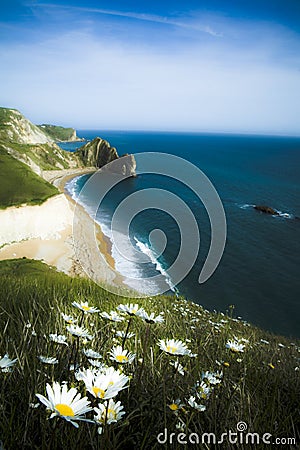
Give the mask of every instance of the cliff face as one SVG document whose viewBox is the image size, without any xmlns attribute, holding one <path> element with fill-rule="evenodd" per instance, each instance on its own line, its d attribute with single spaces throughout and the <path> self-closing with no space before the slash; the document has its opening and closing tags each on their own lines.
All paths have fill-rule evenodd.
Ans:
<svg viewBox="0 0 300 450">
<path fill-rule="evenodd" d="M 86 144 L 79 149 L 75 152 L 77 156 L 82 162 L 84 166 L 90 166 L 98 168 L 101 168 L 110 162 L 115 161 L 114 165 L 112 167 L 108 167 L 108 169 L 116 173 L 120 173 L 126 176 L 135 176 L 136 163 L 135 159 L 133 155 L 127 155 L 120 157 L 119 156 L 115 148 L 110 146 L 110 144 L 105 140 L 98 137 L 92 141 Z"/>
<path fill-rule="evenodd" d="M 49 135 L 32 123 L 18 111 L 14 109 L 0 108 L 0 142 L 1 148 L 15 158 L 29 166 L 35 172 L 41 176 L 42 170 L 65 169 L 81 166 L 78 160 L 70 153 L 63 150 L 55 144 L 54 140 Z"/>
<path fill-rule="evenodd" d="M 5 108 L 0 108 L 0 139 L 1 139 L 20 144 L 41 144 L 52 143 L 53 139 L 32 123 L 21 114 L 18 110 Z"/>
<path fill-rule="evenodd" d="M 29 166 L 33 171 L 40 175 L 45 170 L 66 169 L 75 168 L 90 167 L 101 168 L 112 161 L 116 161 L 113 167 L 107 169 L 127 176 L 134 176 L 136 165 L 133 155 L 119 157 L 116 149 L 103 139 L 97 138 L 81 147 L 75 152 L 68 152 L 60 148 L 54 141 L 82 141 L 77 137 L 75 129 L 51 125 L 43 125 L 37 126 L 33 124 L 18 111 L 14 109 L 0 108 L 0 144 L 5 151 L 15 158 Z"/>
</svg>

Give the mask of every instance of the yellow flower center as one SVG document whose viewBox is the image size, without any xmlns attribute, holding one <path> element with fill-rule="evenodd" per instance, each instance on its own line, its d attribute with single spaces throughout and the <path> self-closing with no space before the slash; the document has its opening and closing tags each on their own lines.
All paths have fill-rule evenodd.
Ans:
<svg viewBox="0 0 300 450">
<path fill-rule="evenodd" d="M 89 311 L 91 308 L 90 307 L 85 305 L 81 305 L 82 309 L 86 311 Z"/>
<path fill-rule="evenodd" d="M 117 362 L 123 363 L 128 361 L 128 357 L 124 355 L 116 355 L 116 358 Z"/>
<path fill-rule="evenodd" d="M 112 419 L 116 419 L 117 415 L 116 411 L 113 409 L 109 409 L 108 408 L 107 413 L 108 418 Z"/>
<path fill-rule="evenodd" d="M 175 353 L 177 351 L 177 347 L 173 346 L 167 346 L 167 351 L 170 353 Z"/>
<path fill-rule="evenodd" d="M 223 364 L 225 367 L 229 367 L 230 365 L 228 362 L 224 362 Z"/>
<path fill-rule="evenodd" d="M 111 380 L 108 384 L 108 386 L 110 386 L 114 385 L 114 382 L 112 381 Z"/>
<path fill-rule="evenodd" d="M 92 390 L 96 397 L 104 398 L 105 394 L 105 391 L 102 389 L 98 387 L 94 386 L 93 388 L 92 386 Z"/>
<path fill-rule="evenodd" d="M 177 411 L 178 409 L 178 405 L 174 403 L 173 403 L 169 405 L 169 408 L 173 411 Z"/>
<path fill-rule="evenodd" d="M 74 417 L 75 415 L 74 411 L 73 410 L 69 405 L 65 404 L 57 404 L 56 403 L 55 408 L 59 413 L 60 415 L 65 416 L 70 416 Z"/>
</svg>

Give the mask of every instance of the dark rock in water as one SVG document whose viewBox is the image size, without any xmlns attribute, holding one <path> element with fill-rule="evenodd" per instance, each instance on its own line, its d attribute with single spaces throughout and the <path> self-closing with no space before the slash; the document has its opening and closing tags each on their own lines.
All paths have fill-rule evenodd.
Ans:
<svg viewBox="0 0 300 450">
<path fill-rule="evenodd" d="M 272 215 L 279 215 L 279 213 L 277 211 L 270 207 L 265 205 L 255 205 L 254 208 L 255 209 L 260 212 Z"/>
</svg>

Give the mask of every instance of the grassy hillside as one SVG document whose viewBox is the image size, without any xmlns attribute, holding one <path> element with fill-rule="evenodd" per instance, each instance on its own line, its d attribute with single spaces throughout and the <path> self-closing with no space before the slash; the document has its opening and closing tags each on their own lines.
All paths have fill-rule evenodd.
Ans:
<svg viewBox="0 0 300 450">
<path fill-rule="evenodd" d="M 59 193 L 57 189 L 34 173 L 31 169 L 21 162 L 9 155 L 4 148 L 0 144 L 0 208 L 5 208 L 10 206 L 19 205 L 23 203 L 32 204 L 40 204 L 48 198 Z"/>
<path fill-rule="evenodd" d="M 215 433 L 218 439 L 229 429 L 235 434 L 238 422 L 245 422 L 248 432 L 272 435 L 272 440 L 286 438 L 299 438 L 299 390 L 299 343 L 269 334 L 233 317 L 234 309 L 229 307 L 229 315 L 211 313 L 196 305 L 170 296 L 142 299 L 137 302 L 148 312 L 163 313 L 164 323 L 147 323 L 140 317 L 119 312 L 123 319 L 120 323 L 101 317 L 101 312 L 117 311 L 118 305 L 137 301 L 110 294 L 88 280 L 68 277 L 38 262 L 24 259 L 0 262 L 0 293 L 1 303 L 0 326 L 0 356 L 8 353 L 10 358 L 17 359 L 10 372 L 0 372 L 0 436 L 5 449 L 130 449 L 183 448 L 182 444 L 176 443 L 176 437 L 181 432 L 186 434 L 195 433 L 202 439 L 202 433 Z M 94 397 L 87 391 L 83 382 L 75 377 L 71 364 L 83 370 L 97 363 L 82 352 L 91 349 L 101 354 L 98 364 L 104 363 L 111 367 L 120 367 L 124 375 L 129 377 L 129 387 L 120 391 L 114 399 L 124 406 L 125 415 L 119 419 L 112 408 L 102 416 L 102 434 L 97 432 L 99 423 L 78 422 L 78 429 L 61 417 L 49 418 L 49 413 L 34 394 L 38 393 L 46 396 L 46 383 L 65 382 L 87 396 L 93 407 L 100 405 L 104 409 L 108 403 L 106 399 Z M 182 356 L 172 356 L 158 347 L 158 340 L 171 338 L 181 339 L 192 352 Z M 71 335 L 61 313 L 72 315 L 92 336 L 92 341 Z M 110 358 L 110 350 L 117 344 L 136 355 L 131 364 L 119 364 Z M 207 443 L 185 447 L 209 449 L 218 448 L 234 449 L 265 448 L 264 445 L 235 444 L 225 441 L 222 448 Z M 165 430 L 174 434 L 172 447 L 158 444 L 157 435 Z M 71 304 L 84 301 L 100 310 L 94 313 L 85 313 Z M 225 345 L 231 339 L 238 339 L 242 346 L 242 352 L 233 352 Z M 66 344 L 55 343 L 49 338 L 51 333 L 66 335 Z M 40 355 L 55 358 L 55 364 L 44 363 L 39 359 Z M 206 371 L 217 372 L 215 378 L 209 377 Z M 92 420 L 95 414 L 89 411 L 86 416 Z M 123 331 L 126 337 L 117 335 L 117 331 Z M 55 414 L 62 408 L 62 399 Z M 297 448 L 287 444 L 284 448 Z M 196 404 L 202 404 L 201 412 Z M 113 417 L 117 421 L 109 423 Z"/>
<path fill-rule="evenodd" d="M 74 136 L 75 130 L 74 128 L 67 128 L 60 126 L 45 124 L 41 124 L 43 125 L 38 125 L 38 126 L 42 131 L 47 133 L 53 140 L 58 141 L 67 141 L 71 139 Z"/>
<path fill-rule="evenodd" d="M 54 144 L 21 144 L 9 142 L 10 143 L 4 143 L 2 140 L 3 147 L 9 147 L 13 152 L 13 156 L 19 159 L 22 159 L 29 164 L 32 162 L 38 166 L 42 170 L 49 170 L 66 169 L 72 167 L 77 167 L 77 164 L 74 155 L 61 149 Z"/>
</svg>

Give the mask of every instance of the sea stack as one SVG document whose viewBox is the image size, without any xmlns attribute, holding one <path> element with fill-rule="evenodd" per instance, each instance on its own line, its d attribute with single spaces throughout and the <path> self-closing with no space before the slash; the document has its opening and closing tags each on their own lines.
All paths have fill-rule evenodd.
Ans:
<svg viewBox="0 0 300 450">
<path fill-rule="evenodd" d="M 110 146 L 109 142 L 97 136 L 96 138 L 84 145 L 75 152 L 84 165 L 91 167 L 102 168 L 113 161 L 116 162 L 112 165 L 108 165 L 105 169 L 114 173 L 122 174 L 124 176 L 136 176 L 136 162 L 134 156 L 131 154 L 126 154 L 122 156 L 118 155 L 116 148 Z"/>
</svg>

